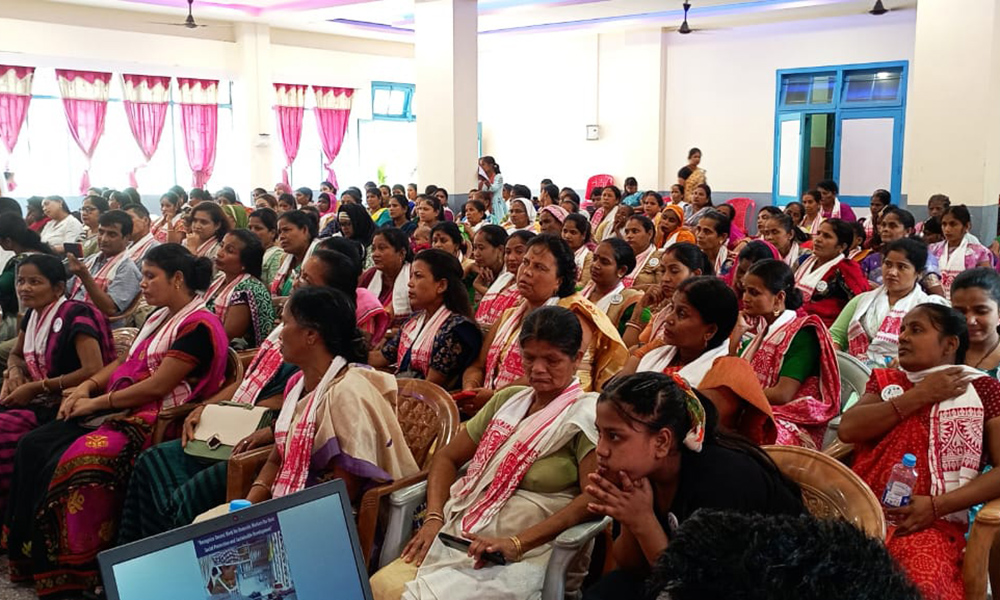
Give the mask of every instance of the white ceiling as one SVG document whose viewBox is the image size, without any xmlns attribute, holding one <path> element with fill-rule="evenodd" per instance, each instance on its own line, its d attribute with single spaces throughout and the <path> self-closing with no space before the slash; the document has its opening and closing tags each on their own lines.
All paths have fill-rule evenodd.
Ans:
<svg viewBox="0 0 1000 600">
<path fill-rule="evenodd" d="M 414 0 L 194 0 L 194 17 L 203 22 L 262 22 L 276 27 L 406 41 L 412 33 Z M 479 32 L 484 34 L 547 32 L 584 29 L 609 30 L 679 26 L 683 17 L 682 0 L 479 0 Z M 866 13 L 875 0 L 691 0 L 689 23 L 694 29 L 728 27 L 778 21 L 821 18 Z M 187 13 L 187 0 L 32 0 L 32 4 L 72 4 L 131 12 L 154 13 L 157 21 L 181 23 Z M 915 7 L 917 0 L 883 0 L 888 8 L 905 9 Z"/>
</svg>

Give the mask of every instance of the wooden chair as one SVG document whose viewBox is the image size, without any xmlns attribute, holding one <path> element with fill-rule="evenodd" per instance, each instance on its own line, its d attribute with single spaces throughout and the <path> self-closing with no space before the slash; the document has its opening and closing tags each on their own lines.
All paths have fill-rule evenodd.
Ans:
<svg viewBox="0 0 1000 600">
<path fill-rule="evenodd" d="M 139 328 L 129 327 L 115 329 L 112 333 L 117 357 L 122 357 L 126 355 L 129 350 L 139 331 Z"/>
<path fill-rule="evenodd" d="M 131 304 L 122 313 L 109 318 L 109 322 L 113 325 L 121 323 L 131 324 L 131 320 L 143 299 L 142 293 L 136 295 L 136 297 Z"/>
<path fill-rule="evenodd" d="M 765 450 L 786 476 L 798 483 L 802 490 L 803 500 L 810 513 L 821 518 L 839 518 L 849 522 L 872 537 L 884 541 L 886 534 L 886 523 L 879 500 L 864 481 L 846 466 L 829 456 L 813 450 L 791 446 L 764 446 Z"/>
<path fill-rule="evenodd" d="M 201 402 L 189 402 L 170 409 L 160 410 L 153 431 L 152 444 L 155 445 L 163 442 L 172 425 L 179 425 L 196 407 L 201 406 Z M 234 382 L 242 380 L 244 375 L 244 365 L 234 349 L 227 348 L 227 362 L 225 374 L 225 380 L 221 387 L 226 387 Z"/>
</svg>

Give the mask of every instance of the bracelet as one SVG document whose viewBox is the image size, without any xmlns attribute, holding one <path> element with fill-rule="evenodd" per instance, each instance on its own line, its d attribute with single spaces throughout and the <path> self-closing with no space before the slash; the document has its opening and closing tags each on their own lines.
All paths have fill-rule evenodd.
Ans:
<svg viewBox="0 0 1000 600">
<path fill-rule="evenodd" d="M 92 378 L 87 378 L 83 383 L 89 382 L 93 383 L 95 391 L 100 388 L 99 384 Z"/>
<path fill-rule="evenodd" d="M 437 513 L 428 512 L 423 520 L 425 524 L 431 520 L 435 520 L 439 521 L 443 524 L 446 522 L 441 514 Z"/>
<path fill-rule="evenodd" d="M 636 329 L 641 331 L 644 327 L 640 323 L 636 323 L 630 320 L 626 324 L 626 328 L 633 327 Z"/>
<path fill-rule="evenodd" d="M 109 408 L 114 409 L 115 409 L 114 405 L 113 404 L 113 393 L 117 390 L 113 390 L 108 394 Z"/>
<path fill-rule="evenodd" d="M 900 422 L 905 421 L 905 416 L 895 401 L 895 399 L 890 399 L 889 404 L 893 407 Z"/>
<path fill-rule="evenodd" d="M 509 539 L 515 547 L 516 556 L 514 559 L 515 562 L 520 562 L 523 557 L 523 551 L 522 544 L 518 536 L 511 536 Z"/>
<path fill-rule="evenodd" d="M 51 392 L 47 385 L 46 381 L 47 380 L 43 378 L 41 381 L 41 385 L 43 392 L 47 394 Z"/>
<path fill-rule="evenodd" d="M 933 517 L 935 521 L 939 519 L 939 516 L 937 507 L 935 501 L 935 497 L 931 495 L 930 500 Z"/>
<path fill-rule="evenodd" d="M 63 377 L 61 374 L 58 379 L 59 390 L 61 393 L 64 389 L 63 382 Z"/>
<path fill-rule="evenodd" d="M 270 486 L 262 481 L 261 480 L 257 480 L 252 483 L 252 484 L 250 488 L 251 490 L 255 487 L 262 487 L 269 492 L 270 492 Z"/>
</svg>

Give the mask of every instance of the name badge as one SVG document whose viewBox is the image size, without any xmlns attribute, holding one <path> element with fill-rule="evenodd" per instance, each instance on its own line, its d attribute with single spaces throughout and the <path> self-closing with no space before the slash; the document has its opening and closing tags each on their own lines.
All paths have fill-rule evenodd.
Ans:
<svg viewBox="0 0 1000 600">
<path fill-rule="evenodd" d="M 657 267 L 660 263 L 659 259 L 655 257 L 653 257 L 649 260 L 648 264 L 652 267 Z"/>
<path fill-rule="evenodd" d="M 623 296 L 620 294 L 616 294 L 612 296 L 611 300 L 611 304 L 616 305 L 621 304 L 623 301 Z"/>
<path fill-rule="evenodd" d="M 63 320 L 60 318 L 56 318 L 53 324 L 53 331 L 58 334 L 61 330 L 63 326 Z"/>
<path fill-rule="evenodd" d="M 889 401 L 901 396 L 904 392 L 903 388 L 900 385 L 895 384 L 887 386 L 883 389 L 881 393 L 881 397 L 883 401 Z"/>
<path fill-rule="evenodd" d="M 822 294 L 826 293 L 828 289 L 828 285 L 827 282 L 821 280 L 821 281 L 817 283 L 815 289 L 817 293 Z"/>
</svg>

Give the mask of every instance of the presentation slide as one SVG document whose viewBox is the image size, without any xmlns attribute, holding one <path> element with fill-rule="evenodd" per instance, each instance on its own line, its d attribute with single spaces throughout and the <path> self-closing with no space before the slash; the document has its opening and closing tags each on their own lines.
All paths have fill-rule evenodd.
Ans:
<svg viewBox="0 0 1000 600">
<path fill-rule="evenodd" d="M 334 597 L 344 600 L 362 600 L 364 596 L 339 495 L 334 494 L 306 504 L 227 527 L 203 536 L 117 565 L 113 568 L 120 598 L 124 600 L 173 600 L 177 598 L 213 600 L 323 600 Z"/>
</svg>

